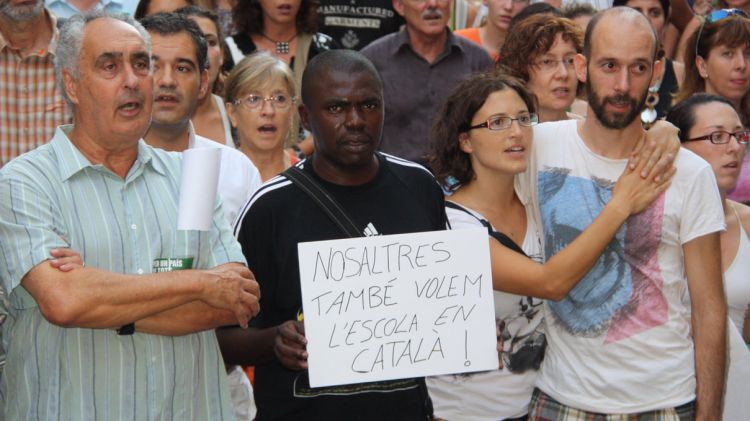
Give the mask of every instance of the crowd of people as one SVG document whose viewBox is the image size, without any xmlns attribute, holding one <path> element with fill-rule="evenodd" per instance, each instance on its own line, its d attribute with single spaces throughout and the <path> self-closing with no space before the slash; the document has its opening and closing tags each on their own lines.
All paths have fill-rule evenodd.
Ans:
<svg viewBox="0 0 750 421">
<path fill-rule="evenodd" d="M 750 1 L 622 0 L 607 1 L 443 0 L 0 0 L 0 419 L 360 420 L 729 420 L 747 405 L 728 380 L 750 356 L 750 165 L 746 165 L 750 128 Z M 474 228 L 486 230 L 490 253 L 498 362 L 496 370 L 320 387 L 310 387 L 298 247 L 301 242 Z M 178 229 L 183 154 L 202 148 L 219 149 L 218 193 L 208 231 Z"/>
</svg>

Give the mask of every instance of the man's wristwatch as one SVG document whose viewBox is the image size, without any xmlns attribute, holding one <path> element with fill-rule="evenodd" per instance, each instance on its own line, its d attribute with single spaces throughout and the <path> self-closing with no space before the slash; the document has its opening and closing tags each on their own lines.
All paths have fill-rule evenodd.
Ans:
<svg viewBox="0 0 750 421">
<path fill-rule="evenodd" d="M 125 325 L 124 325 L 116 330 L 117 334 L 120 335 L 131 335 L 135 332 L 135 328 L 134 323 L 130 323 Z"/>
</svg>

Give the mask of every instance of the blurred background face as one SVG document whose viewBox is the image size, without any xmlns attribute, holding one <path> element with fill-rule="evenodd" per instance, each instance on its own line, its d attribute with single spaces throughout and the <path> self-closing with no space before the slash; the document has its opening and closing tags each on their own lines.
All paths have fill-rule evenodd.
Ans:
<svg viewBox="0 0 750 421">
<path fill-rule="evenodd" d="M 571 105 L 575 98 L 578 82 L 573 64 L 573 59 L 577 53 L 575 46 L 572 41 L 565 41 L 559 32 L 555 37 L 551 48 L 545 53 L 539 55 L 533 62 L 529 71 L 529 79 L 527 86 L 537 97 L 540 110 L 563 112 Z"/>
<path fill-rule="evenodd" d="M 191 5 L 188 1 L 184 0 L 151 0 L 148 7 L 146 11 L 146 15 L 152 15 L 161 12 L 172 12 L 180 8 Z"/>
<path fill-rule="evenodd" d="M 710 164 L 716 176 L 720 191 L 725 192 L 735 187 L 740 171 L 742 162 L 747 148 L 739 144 L 735 138 L 731 138 L 728 144 L 714 144 L 707 140 L 683 142 L 682 146 L 696 153 Z M 688 133 L 688 138 L 694 138 L 710 134 L 719 130 L 730 132 L 735 132 L 743 128 L 740 119 L 734 108 L 724 103 L 712 102 L 696 106 L 693 111 L 695 123 Z"/>
<path fill-rule="evenodd" d="M 276 150 L 283 150 L 285 140 L 289 137 L 293 114 L 296 108 L 292 101 L 292 94 L 283 80 L 279 79 L 264 84 L 261 88 L 244 90 L 237 98 L 242 102 L 238 104 L 229 104 L 228 109 L 230 121 L 237 131 L 240 148 L 246 150 L 268 152 Z M 254 108 L 244 101 L 252 94 L 261 98 L 267 98 L 280 95 L 286 96 L 287 100 L 286 106 L 282 107 L 278 105 L 274 106 L 271 101 L 265 101 L 261 99 L 260 104 Z"/>
<path fill-rule="evenodd" d="M 450 18 L 451 4 L 451 0 L 398 0 L 393 3 L 396 11 L 403 16 L 409 29 L 421 36 L 433 37 L 443 34 Z"/>
<path fill-rule="evenodd" d="M 631 0 L 626 3 L 626 6 L 634 9 L 638 11 L 646 17 L 647 17 L 655 29 L 660 42 L 663 39 L 664 31 L 667 21 L 667 17 L 664 12 L 663 8 L 658 0 Z"/>
<path fill-rule="evenodd" d="M 531 127 L 522 126 L 516 121 L 512 121 L 511 126 L 505 129 L 494 131 L 487 128 L 476 128 L 460 135 L 460 143 L 462 151 L 470 155 L 473 170 L 479 175 L 486 171 L 499 172 L 510 175 L 514 175 L 526 170 L 529 151 L 533 132 Z M 507 88 L 489 95 L 480 109 L 476 112 L 471 121 L 472 126 L 483 123 L 494 117 L 504 116 L 515 118 L 528 114 L 528 108 L 520 96 L 512 89 Z"/>
<path fill-rule="evenodd" d="M 43 0 L 0 0 L 0 13 L 7 18 L 13 21 L 17 21 L 17 22 L 29 20 L 38 16 L 42 13 L 44 4 Z"/>
<path fill-rule="evenodd" d="M 529 4 L 529 0 L 483 0 L 484 4 L 488 7 L 488 23 L 504 31 L 507 31 L 511 20 L 516 15 Z"/>
<path fill-rule="evenodd" d="M 714 46 L 709 52 L 707 59 L 700 57 L 695 60 L 700 73 L 705 81 L 705 91 L 723 96 L 733 102 L 739 102 L 750 90 L 750 44 L 733 48 L 723 45 Z"/>
<path fill-rule="evenodd" d="M 209 76 L 209 93 L 213 88 L 214 84 L 216 81 L 223 65 L 224 59 L 224 55 L 218 33 L 218 29 L 212 20 L 201 16 L 190 16 L 190 19 L 197 23 L 206 38 L 207 44 L 207 49 L 209 66 L 208 70 Z"/>
<path fill-rule="evenodd" d="M 260 5 L 264 15 L 264 18 L 273 23 L 281 25 L 287 25 L 295 22 L 301 4 L 301 0 L 259 0 Z"/>
</svg>

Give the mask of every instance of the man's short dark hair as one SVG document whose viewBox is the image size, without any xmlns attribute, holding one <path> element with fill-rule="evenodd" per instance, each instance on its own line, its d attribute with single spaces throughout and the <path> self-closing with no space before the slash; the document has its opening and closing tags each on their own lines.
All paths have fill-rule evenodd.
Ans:
<svg viewBox="0 0 750 421">
<path fill-rule="evenodd" d="M 584 40 L 584 55 L 588 61 L 591 57 L 592 39 L 593 34 L 601 19 L 610 14 L 619 14 L 630 15 L 638 19 L 638 18 L 642 19 L 647 23 L 647 27 L 651 29 L 651 33 L 653 38 L 653 52 L 652 57 L 656 59 L 659 47 L 658 44 L 658 37 L 654 28 L 648 19 L 639 12 L 632 8 L 621 6 L 617 6 L 597 13 L 591 20 L 586 29 Z"/>
<path fill-rule="evenodd" d="M 161 12 L 144 17 L 140 22 L 149 33 L 164 36 L 177 35 L 181 33 L 187 33 L 193 42 L 195 47 L 199 71 L 202 72 L 208 67 L 207 42 L 202 32 L 197 24 L 191 19 L 185 15 L 174 13 Z"/>
<path fill-rule="evenodd" d="M 340 50 L 329 50 L 317 55 L 311 60 L 308 63 L 303 74 L 301 85 L 302 104 L 309 105 L 314 95 L 311 91 L 313 84 L 324 75 L 332 72 L 353 74 L 364 73 L 370 74 L 377 85 L 377 89 L 382 92 L 383 86 L 382 80 L 377 70 L 370 60 L 360 53 L 356 51 L 339 49 Z"/>
</svg>

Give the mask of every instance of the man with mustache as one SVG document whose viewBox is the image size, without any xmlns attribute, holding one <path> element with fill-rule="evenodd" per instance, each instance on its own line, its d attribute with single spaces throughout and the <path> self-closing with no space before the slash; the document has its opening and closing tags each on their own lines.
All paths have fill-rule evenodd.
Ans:
<svg viewBox="0 0 750 421">
<path fill-rule="evenodd" d="M 458 82 L 476 72 L 490 69 L 493 63 L 486 51 L 479 45 L 462 37 L 455 36 L 447 26 L 451 10 L 451 0 L 393 0 L 394 8 L 406 21 L 405 28 L 398 32 L 384 36 L 363 49 L 362 53 L 370 59 L 378 70 L 384 82 L 385 115 L 384 132 L 381 148 L 384 152 L 424 164 L 429 143 L 429 133 L 438 108 Z"/>
<path fill-rule="evenodd" d="M 43 0 L 0 0 L 0 95 L 3 99 L 0 103 L 0 168 L 12 159 L 49 141 L 58 125 L 64 124 L 70 121 L 70 117 L 58 88 L 54 81 L 54 60 L 58 35 L 55 16 L 45 9 Z"/>
<path fill-rule="evenodd" d="M 598 419 L 608 414 L 607 419 L 720 420 L 725 367 L 725 327 L 727 311 L 722 284 L 719 232 L 724 229 L 723 212 L 711 166 L 684 148 L 675 159 L 676 173 L 668 190 L 643 212 L 629 219 L 589 273 L 563 300 L 545 302 L 545 318 L 548 346 L 530 408 L 529 420 L 567 420 Z M 612 186 L 627 164 L 628 156 L 645 133 L 638 117 L 650 85 L 658 78 L 661 63 L 656 60 L 656 33 L 646 18 L 635 10 L 619 6 L 596 15 L 586 30 L 584 54 L 575 58 L 577 77 L 587 85 L 589 111 L 586 121 L 571 120 L 539 125 L 534 134 L 535 146 L 530 165 L 532 203 L 541 214 L 546 259 L 568 244 L 592 221 L 612 195 Z"/>
<path fill-rule="evenodd" d="M 257 420 L 315 420 L 326 421 L 425 420 L 431 411 L 423 379 L 410 379 L 319 388 L 310 388 L 308 377 L 297 248 L 297 243 L 347 237 L 314 200 L 283 174 L 265 183 L 241 213 L 235 231 L 250 265 L 261 285 L 263 311 L 248 330 L 223 328 L 216 331 L 224 345 L 224 359 L 231 364 L 255 364 L 255 396 L 258 409 Z M 303 124 L 314 135 L 315 153 L 296 166 L 315 181 L 339 203 L 362 235 L 395 234 L 445 229 L 445 218 L 442 191 L 427 170 L 412 163 L 376 151 L 381 137 L 384 110 L 383 85 L 376 70 L 364 56 L 352 50 L 334 50 L 318 55 L 308 63 L 302 80 L 300 113 Z"/>
<path fill-rule="evenodd" d="M 192 20 L 184 16 L 171 13 L 159 13 L 144 18 L 141 22 L 151 36 L 153 54 L 154 76 L 154 104 L 151 124 L 144 138 L 145 142 L 154 147 L 170 151 L 182 152 L 187 149 L 209 147 L 221 149 L 221 165 L 218 186 L 218 191 L 223 201 L 223 209 L 227 220 L 232 223 L 240 209 L 261 184 L 260 174 L 247 156 L 239 151 L 196 134 L 190 119 L 198 104 L 199 98 L 207 94 L 208 82 L 208 73 L 207 42 L 199 28 Z"/>
<path fill-rule="evenodd" d="M 150 122 L 153 99 L 149 36 L 142 26 L 129 17 L 98 12 L 70 18 L 61 30 L 56 59 L 57 82 L 73 112 L 73 125 L 60 126 L 51 142 L 11 162 L 0 171 L 0 278 L 9 294 L 9 315 L 3 333 L 8 359 L 0 386 L 0 404 L 3 419 L 116 419 L 139 420 L 174 419 L 222 419 L 232 412 L 224 368 L 213 328 L 234 323 L 244 326 L 258 311 L 259 289 L 218 206 L 210 232 L 177 230 L 177 209 L 181 168 L 179 155 L 150 147 L 141 140 Z M 79 251 L 87 265 L 62 272 L 48 259 L 49 250 L 65 247 Z"/>
</svg>

